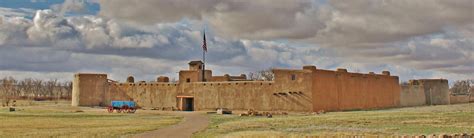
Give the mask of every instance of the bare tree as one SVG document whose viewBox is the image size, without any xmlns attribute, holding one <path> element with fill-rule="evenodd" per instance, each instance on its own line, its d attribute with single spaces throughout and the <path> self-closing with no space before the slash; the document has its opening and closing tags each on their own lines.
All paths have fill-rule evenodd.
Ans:
<svg viewBox="0 0 474 138">
<path fill-rule="evenodd" d="M 7 106 L 9 106 L 10 100 L 14 98 L 15 94 L 15 92 L 17 92 L 16 88 L 16 84 L 17 82 L 14 78 L 10 77 L 6 77 L 1 80 L 1 89 L 2 93 L 1 96 L 3 100 L 2 105 L 5 104 Z"/>
<path fill-rule="evenodd" d="M 31 99 L 35 96 L 34 91 L 34 80 L 30 78 L 28 78 L 23 80 L 18 83 L 18 87 L 22 92 L 22 94 L 21 95 L 28 99 L 30 105 L 32 104 L 32 100 L 34 99 Z"/>
<path fill-rule="evenodd" d="M 38 79 L 34 80 L 33 81 L 33 87 L 32 92 L 35 98 L 41 96 L 41 94 L 42 94 L 44 90 L 43 89 L 43 81 L 41 80 L 36 80 Z"/>
<path fill-rule="evenodd" d="M 458 80 L 457 82 L 456 80 L 450 89 L 453 95 L 469 95 L 470 93 L 471 86 L 474 82 L 474 80 Z"/>
<path fill-rule="evenodd" d="M 28 78 L 21 80 L 16 80 L 12 77 L 6 77 L 0 80 L 0 102 L 4 106 L 9 104 L 12 99 L 16 99 L 20 98 L 29 100 L 31 105 L 33 100 L 56 100 L 56 104 L 60 99 L 65 98 L 71 97 L 72 93 L 72 82 L 68 81 L 63 83 L 59 82 L 57 79 L 46 81 L 35 79 Z"/>
<path fill-rule="evenodd" d="M 30 78 L 26 78 L 28 79 L 25 79 L 21 81 L 20 80 L 18 84 L 19 90 L 20 88 L 23 93 L 22 96 L 30 97 L 34 95 L 32 95 L 33 87 L 33 80 Z"/>
<path fill-rule="evenodd" d="M 1 85 L 0 86 L 0 101 L 3 107 L 5 106 L 6 94 L 7 93 L 3 90 L 6 89 L 4 87 L 4 83 L 3 79 L 1 80 L 0 81 Z"/>
<path fill-rule="evenodd" d="M 46 82 L 45 83 L 45 92 L 44 90 L 45 96 L 46 94 L 48 98 L 50 97 L 55 99 L 55 103 L 57 103 L 59 99 L 58 97 L 58 93 L 56 89 L 58 84 L 56 79 L 54 80 L 50 80 Z"/>
<path fill-rule="evenodd" d="M 65 96 L 66 94 L 66 97 L 71 97 L 72 95 L 72 91 L 73 83 L 70 81 L 68 81 L 64 83 L 64 87 L 66 92 Z"/>
<path fill-rule="evenodd" d="M 254 80 L 272 81 L 274 80 L 274 74 L 271 69 L 265 69 L 267 70 L 262 70 L 255 72 L 251 72 L 248 74 L 249 78 L 249 79 Z"/>
</svg>

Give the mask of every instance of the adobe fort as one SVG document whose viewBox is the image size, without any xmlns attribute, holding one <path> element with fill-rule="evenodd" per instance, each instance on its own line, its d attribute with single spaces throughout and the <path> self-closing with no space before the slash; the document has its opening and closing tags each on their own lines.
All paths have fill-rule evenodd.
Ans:
<svg viewBox="0 0 474 138">
<path fill-rule="evenodd" d="M 398 76 L 392 76 L 389 71 L 383 71 L 380 75 L 372 72 L 366 74 L 349 72 L 345 69 L 337 69 L 336 71 L 319 69 L 314 66 L 305 66 L 300 69 L 273 69 L 274 77 L 273 81 L 260 81 L 248 80 L 246 75 L 233 76 L 227 75 L 214 77 L 211 70 L 203 70 L 203 61 L 190 61 L 188 70 L 180 70 L 179 75 L 179 81 L 175 83 L 169 82 L 169 77 L 159 76 L 155 82 L 134 82 L 134 77 L 129 77 L 125 83 L 109 80 L 106 74 L 93 74 L 79 73 L 74 75 L 72 103 L 73 106 L 108 106 L 112 100 L 134 100 L 138 106 L 163 110 L 183 110 L 187 111 L 198 110 L 214 110 L 218 108 L 227 108 L 233 110 L 245 110 L 250 109 L 266 111 L 295 111 L 310 112 L 323 110 L 331 111 L 369 109 L 440 104 L 451 104 L 450 99 L 454 99 L 456 103 L 469 102 L 470 98 L 456 97 L 450 96 L 448 90 L 448 81 L 443 79 L 432 79 L 412 80 L 406 85 L 400 85 Z"/>
</svg>

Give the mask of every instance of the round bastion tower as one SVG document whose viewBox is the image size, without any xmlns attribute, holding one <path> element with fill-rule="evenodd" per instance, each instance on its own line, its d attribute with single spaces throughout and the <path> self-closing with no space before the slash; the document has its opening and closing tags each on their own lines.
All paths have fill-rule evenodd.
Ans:
<svg viewBox="0 0 474 138">
<path fill-rule="evenodd" d="M 104 105 L 104 99 L 105 93 L 104 95 L 107 85 L 107 75 L 105 74 L 93 74 L 83 73 L 79 73 L 74 75 L 73 85 L 72 92 L 72 103 L 71 101 L 72 106 L 87 106 Z"/>
</svg>

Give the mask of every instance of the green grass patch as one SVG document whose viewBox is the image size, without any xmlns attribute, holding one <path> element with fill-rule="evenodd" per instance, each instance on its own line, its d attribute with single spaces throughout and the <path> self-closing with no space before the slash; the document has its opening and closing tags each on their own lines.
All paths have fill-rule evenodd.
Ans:
<svg viewBox="0 0 474 138">
<path fill-rule="evenodd" d="M 138 110 L 136 114 L 116 113 L 108 113 L 103 109 L 83 108 L 71 107 L 67 105 L 35 104 L 38 106 L 17 107 L 18 111 L 13 112 L 9 112 L 7 108 L 0 108 L 0 136 L 3 137 L 107 137 L 130 136 L 130 135 L 158 129 L 175 124 L 181 121 L 182 117 L 166 115 L 162 115 L 154 113 L 141 113 Z M 76 111 L 81 110 L 81 112 Z"/>
<path fill-rule="evenodd" d="M 206 130 L 194 135 L 197 137 L 213 137 L 234 136 L 238 137 L 245 136 L 304 136 L 327 135 L 416 135 L 466 133 L 474 133 L 474 104 L 465 104 L 417 107 L 381 110 L 361 111 L 337 112 L 332 112 L 321 115 L 297 114 L 293 114 L 286 116 L 274 116 L 273 118 L 257 117 L 240 117 L 236 115 L 209 115 L 211 122 L 210 126 Z"/>
</svg>

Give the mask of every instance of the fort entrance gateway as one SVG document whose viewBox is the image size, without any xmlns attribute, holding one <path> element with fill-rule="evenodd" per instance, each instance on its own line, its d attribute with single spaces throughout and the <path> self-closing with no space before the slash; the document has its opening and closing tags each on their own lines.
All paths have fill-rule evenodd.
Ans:
<svg viewBox="0 0 474 138">
<path fill-rule="evenodd" d="M 194 111 L 194 97 L 192 96 L 177 96 L 177 104 L 178 110 L 183 111 Z"/>
</svg>

